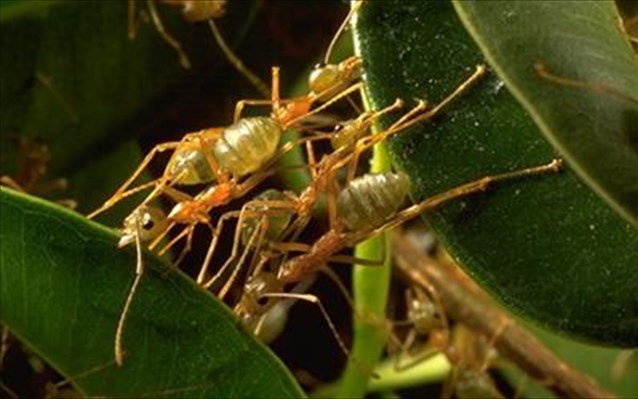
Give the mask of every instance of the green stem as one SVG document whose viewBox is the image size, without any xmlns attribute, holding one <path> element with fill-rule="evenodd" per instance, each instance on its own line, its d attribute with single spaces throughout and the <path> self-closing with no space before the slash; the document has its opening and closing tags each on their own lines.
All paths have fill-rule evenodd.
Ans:
<svg viewBox="0 0 638 399">
<path fill-rule="evenodd" d="M 353 297 L 356 309 L 355 313 L 364 317 L 354 317 L 354 337 L 351 355 L 336 397 L 364 397 L 372 374 L 367 368 L 371 370 L 381 357 L 388 335 L 388 331 L 380 327 L 378 323 L 373 323 L 369 320 L 384 320 L 389 290 L 392 256 L 388 232 L 380 236 L 372 238 L 358 245 L 355 249 L 355 256 L 359 258 L 372 259 L 379 259 L 386 254 L 383 266 L 375 267 L 355 265 L 353 272 Z M 374 150 L 371 168 L 371 172 L 380 172 L 390 170 L 391 166 L 385 148 L 379 145 Z"/>
<path fill-rule="evenodd" d="M 392 358 L 386 360 L 380 364 L 375 369 L 376 378 L 371 379 L 368 386 L 369 392 L 382 392 L 390 390 L 403 389 L 441 381 L 449 374 L 451 366 L 444 354 L 439 354 L 429 359 L 418 363 L 404 370 L 397 370 L 396 363 L 396 359 Z"/>
</svg>

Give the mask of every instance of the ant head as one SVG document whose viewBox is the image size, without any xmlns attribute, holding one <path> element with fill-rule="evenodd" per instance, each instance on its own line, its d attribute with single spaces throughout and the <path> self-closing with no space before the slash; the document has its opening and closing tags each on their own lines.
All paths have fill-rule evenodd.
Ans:
<svg viewBox="0 0 638 399">
<path fill-rule="evenodd" d="M 141 242 L 149 241 L 155 238 L 161 234 L 167 226 L 167 219 L 164 213 L 161 209 L 147 205 L 142 205 L 136 209 L 125 219 L 121 237 L 118 246 L 121 248 L 135 241 L 137 236 Z"/>
<path fill-rule="evenodd" d="M 309 87 L 312 92 L 316 94 L 321 94 L 335 87 L 340 87 L 344 80 L 342 73 L 338 66 L 333 64 L 325 64 L 317 64 L 309 76 Z"/>
</svg>

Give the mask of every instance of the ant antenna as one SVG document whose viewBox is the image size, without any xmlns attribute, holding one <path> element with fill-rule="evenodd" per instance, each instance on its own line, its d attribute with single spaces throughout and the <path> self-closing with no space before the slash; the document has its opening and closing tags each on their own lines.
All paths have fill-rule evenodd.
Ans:
<svg viewBox="0 0 638 399">
<path fill-rule="evenodd" d="M 344 20 L 333 37 L 329 45 L 325 55 L 324 62 L 326 64 L 328 64 L 332 52 L 338 40 L 341 35 L 345 30 L 347 26 L 350 22 L 352 18 L 359 9 L 363 3 L 363 0 L 355 0 L 350 10 L 344 19 Z"/>
<path fill-rule="evenodd" d="M 208 21 L 212 34 L 218 45 L 230 63 L 234 66 L 236 70 L 246 78 L 260 94 L 266 98 L 270 96 L 270 90 L 268 87 L 259 77 L 246 67 L 239 57 L 235 54 L 221 34 L 216 24 L 211 17 Z"/>
<path fill-rule="evenodd" d="M 124 359 L 124 352 L 122 348 L 122 340 L 125 322 L 133 299 L 143 275 L 143 263 L 142 244 L 140 236 L 141 226 L 140 221 L 136 221 L 135 243 L 136 247 L 136 255 L 137 261 L 134 281 L 129 290 L 129 293 L 117 324 L 114 349 L 115 361 L 118 366 L 122 366 Z"/>
</svg>

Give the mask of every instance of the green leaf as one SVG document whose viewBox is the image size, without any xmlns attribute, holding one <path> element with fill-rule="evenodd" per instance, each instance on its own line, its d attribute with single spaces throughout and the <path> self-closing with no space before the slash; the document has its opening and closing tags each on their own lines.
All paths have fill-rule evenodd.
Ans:
<svg viewBox="0 0 638 399">
<path fill-rule="evenodd" d="M 613 2 L 582 1 L 575 3 L 555 2 L 550 5 L 541 1 L 530 2 L 456 1 L 454 4 L 464 24 L 491 64 L 506 83 L 509 89 L 532 117 L 548 139 L 570 163 L 573 169 L 584 181 L 628 220 L 638 227 L 638 63 L 630 43 L 620 29 L 620 16 Z M 533 67 L 537 63 L 542 63 L 548 72 L 570 80 L 564 85 L 539 78 Z"/>
<path fill-rule="evenodd" d="M 25 13 L 4 21 L 1 26 L 2 56 L 0 67 L 0 98 L 2 103 L 0 125 L 1 152 L 3 173 L 13 175 L 16 162 L 16 147 L 12 140 L 19 136 L 42 142 L 50 148 L 51 158 L 45 180 L 51 177 L 66 177 L 72 190 L 67 196 L 78 200 L 80 212 L 94 210 L 114 189 L 115 181 L 122 181 L 138 162 L 139 156 L 131 156 L 135 150 L 131 139 L 144 128 L 148 129 L 157 116 L 146 112 L 151 102 L 183 79 L 186 73 L 177 61 L 176 55 L 148 23 L 139 26 L 135 40 L 127 38 L 127 2 L 97 2 L 63 2 L 54 7 L 39 7 L 37 12 Z M 168 29 L 173 29 L 176 21 L 184 24 L 179 15 L 162 15 Z M 122 214 L 113 214 L 109 220 L 120 223 Z M 106 184 L 97 185 L 94 181 L 102 181 Z"/>
<path fill-rule="evenodd" d="M 610 345 L 638 346 L 638 298 L 635 294 L 638 283 L 638 231 L 618 216 L 609 206 L 578 179 L 569 167 L 562 173 L 498 185 L 484 193 L 447 205 L 425 217 L 454 256 L 474 278 L 512 310 L 547 327 L 583 339 Z M 483 176 L 546 163 L 556 156 L 555 151 L 544 141 L 532 119 L 510 94 L 499 77 L 493 72 L 449 106 L 433 125 L 424 123 L 399 135 L 389 143 L 395 165 L 409 174 L 413 185 L 413 199 L 417 201 L 460 184 Z M 356 34 L 365 64 L 367 87 L 372 104 L 378 108 L 399 99 L 425 98 L 431 103 L 439 102 L 472 73 L 476 64 L 486 61 L 461 24 L 450 3 L 438 1 L 403 2 L 366 2 L 357 21 Z M 624 106 L 622 102 L 607 99 L 608 103 Z M 529 20 L 540 22 L 534 15 Z"/>
<path fill-rule="evenodd" d="M 27 1 L 23 0 L 0 0 L 0 23 L 20 16 L 27 13 L 37 12 L 43 10 L 47 7 L 61 3 L 64 0 L 31 0 Z"/>
<path fill-rule="evenodd" d="M 113 345 L 115 326 L 132 279 L 135 262 L 134 251 L 116 249 L 117 237 L 114 233 L 71 212 L 43 201 L 2 188 L 0 192 L 1 215 L 0 228 L 1 306 L 2 322 L 46 360 L 67 376 L 76 376 L 73 381 L 83 393 L 93 396 L 212 397 L 301 397 L 303 393 L 279 361 L 240 326 L 225 306 L 178 271 L 167 267 L 151 256 L 144 259 L 147 270 L 131 308 L 124 336 L 124 344 L 127 356 L 121 369 L 113 363 Z"/>
</svg>

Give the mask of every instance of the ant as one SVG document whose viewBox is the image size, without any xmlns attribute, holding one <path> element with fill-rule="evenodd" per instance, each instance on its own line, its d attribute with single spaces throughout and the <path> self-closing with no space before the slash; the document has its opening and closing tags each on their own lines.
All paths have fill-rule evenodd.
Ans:
<svg viewBox="0 0 638 399">
<path fill-rule="evenodd" d="M 208 19 L 218 18 L 224 15 L 226 0 L 161 0 L 161 2 L 170 5 L 183 7 L 183 14 L 185 19 L 190 22 L 202 21 Z M 166 43 L 176 51 L 179 61 L 183 68 L 187 69 L 191 69 L 191 63 L 178 40 L 173 37 L 166 29 L 159 15 L 159 13 L 155 4 L 156 0 L 146 0 L 146 7 L 156 30 Z M 131 41 L 136 37 L 136 26 L 138 22 L 136 19 L 136 0 L 128 0 L 128 36 Z"/>
<path fill-rule="evenodd" d="M 122 199 L 149 188 L 154 188 L 140 206 L 144 206 L 160 193 L 164 193 L 177 202 L 168 217 L 170 223 L 151 245 L 151 250 L 167 232 L 178 223 L 188 225 L 178 237 L 188 236 L 186 250 L 189 245 L 195 226 L 200 223 L 206 224 L 213 230 L 207 213 L 213 208 L 227 203 L 246 194 L 272 173 L 269 167 L 278 156 L 304 140 L 314 140 L 322 137 L 311 137 L 279 146 L 281 137 L 286 129 L 304 119 L 319 112 L 359 88 L 360 84 L 353 84 L 316 108 L 311 110 L 312 105 L 320 100 L 326 100 L 325 91 L 318 92 L 312 91 L 307 95 L 289 100 L 281 100 L 279 96 L 279 68 L 272 68 L 272 100 L 241 100 L 236 107 L 234 124 L 226 128 L 212 128 L 186 134 L 182 141 L 163 143 L 154 147 L 127 181 L 98 209 L 87 217 L 92 218 L 114 205 Z M 157 154 L 169 150 L 174 151 L 161 177 L 148 183 L 128 189 Z M 245 105 L 271 104 L 272 108 L 271 117 L 240 118 Z M 177 184 L 188 185 L 207 183 L 214 181 L 218 182 L 193 197 L 172 187 Z M 116 357 L 119 365 L 123 360 L 121 337 L 126 313 L 123 312 L 116 334 Z M 350 69 L 358 68 L 360 64 L 354 56 L 342 62 L 338 68 L 350 77 L 359 76 Z M 139 277 L 137 277 L 126 300 L 126 311 L 137 288 Z M 328 85 L 326 91 L 331 91 L 334 86 L 343 85 L 344 79 L 338 74 L 334 85 Z M 137 274 L 142 274 L 141 259 L 138 255 Z M 137 209 L 132 216 L 133 221 L 137 219 Z M 136 240 L 137 247 L 141 246 L 141 240 Z"/>
<path fill-rule="evenodd" d="M 454 200 L 485 191 L 496 183 L 532 176 L 558 172 L 562 170 L 562 159 L 555 159 L 547 164 L 521 169 L 494 175 L 489 175 L 461 185 L 431 197 L 398 212 L 398 198 L 406 198 L 410 183 L 406 175 L 401 173 L 367 174 L 352 181 L 340 192 L 337 202 L 337 212 L 344 221 L 335 225 L 309 248 L 306 253 L 289 260 L 282 265 L 279 271 L 279 278 L 285 283 L 293 283 L 300 280 L 307 274 L 319 269 L 334 254 L 344 249 L 401 224 L 421 214 Z M 382 196 L 375 193 L 384 192 Z"/>
<path fill-rule="evenodd" d="M 265 213 L 287 211 L 293 213 L 298 217 L 283 235 L 283 237 L 292 236 L 292 240 L 296 239 L 310 220 L 314 206 L 318 200 L 320 195 L 327 191 L 331 226 L 335 226 L 337 222 L 334 199 L 336 195 L 335 178 L 336 171 L 342 167 L 348 166 L 348 180 L 352 180 L 354 175 L 360 154 L 374 145 L 418 122 L 424 120 L 429 120 L 436 115 L 455 98 L 464 92 L 483 76 L 485 72 L 484 66 L 479 65 L 474 73 L 467 79 L 451 94 L 435 107 L 428 111 L 426 102 L 420 102 L 384 132 L 366 136 L 368 130 L 373 121 L 386 114 L 402 107 L 403 103 L 400 99 L 393 104 L 379 111 L 362 113 L 357 119 L 343 123 L 338 131 L 331 138 L 334 151 L 317 163 L 310 145 L 307 149 L 312 179 L 311 183 L 298 197 L 292 193 L 287 193 L 287 198 L 261 203 Z M 198 282 L 206 288 L 210 287 L 224 272 L 224 267 L 212 278 L 208 282 L 204 282 L 205 277 L 214 248 L 211 247 L 198 277 Z M 237 254 L 236 248 L 239 240 L 235 240 L 231 258 Z M 229 260 L 224 266 L 230 266 Z M 350 215 L 354 213 L 345 212 Z"/>
</svg>

